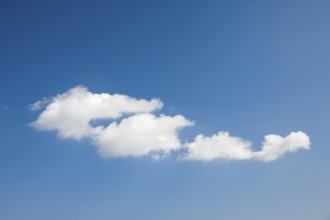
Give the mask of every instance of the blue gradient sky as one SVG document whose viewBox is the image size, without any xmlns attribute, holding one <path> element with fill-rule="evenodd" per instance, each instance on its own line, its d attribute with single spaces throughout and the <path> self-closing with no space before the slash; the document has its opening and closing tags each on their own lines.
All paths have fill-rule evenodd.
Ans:
<svg viewBox="0 0 330 220">
<path fill-rule="evenodd" d="M 72 220 L 141 219 L 145 220 L 214 219 L 293 220 L 328 219 L 330 215 L 330 150 L 329 146 L 330 98 L 330 2 L 325 0 L 297 1 L 120 1 L 11 1 L 1 0 L 0 5 L 0 219 L 13 220 Z M 281 159 L 271 163 L 244 161 L 179 162 L 173 159 L 154 161 L 148 158 L 129 158 L 105 160 L 98 156 L 95 149 L 87 140 L 77 141 L 58 139 L 54 133 L 39 132 L 26 125 L 37 118 L 38 114 L 28 110 L 29 104 L 46 97 L 62 93 L 79 84 L 83 84 L 94 92 L 122 93 L 139 98 L 159 97 L 165 103 L 164 112 L 169 115 L 182 114 L 197 122 L 195 128 L 189 128 L 181 133 L 182 139 L 188 139 L 201 132 L 210 135 L 222 129 L 254 142 L 257 150 L 266 134 L 273 133 L 285 135 L 291 131 L 302 130 L 310 136 L 312 144 L 311 150 L 288 154 Z"/>
</svg>

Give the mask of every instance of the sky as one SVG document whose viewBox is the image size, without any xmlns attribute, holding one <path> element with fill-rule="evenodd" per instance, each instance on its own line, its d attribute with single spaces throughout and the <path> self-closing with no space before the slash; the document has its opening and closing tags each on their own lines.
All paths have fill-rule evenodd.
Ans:
<svg viewBox="0 0 330 220">
<path fill-rule="evenodd" d="M 13 220 L 88 220 L 122 219 L 165 220 L 171 219 L 214 220 L 222 219 L 289 220 L 330 219 L 330 148 L 328 143 L 330 127 L 330 61 L 330 3 L 324 0 L 252 1 L 173 0 L 133 1 L 83 1 L 30 1 L 0 0 L 0 219 Z"/>
</svg>

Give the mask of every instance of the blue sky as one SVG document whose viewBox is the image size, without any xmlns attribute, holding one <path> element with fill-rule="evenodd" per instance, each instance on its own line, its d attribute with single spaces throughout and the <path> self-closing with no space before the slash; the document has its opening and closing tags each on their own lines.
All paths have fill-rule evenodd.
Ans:
<svg viewBox="0 0 330 220">
<path fill-rule="evenodd" d="M 113 1 L 4 1 L 0 2 L 0 210 L 0 218 L 9 220 L 106 219 L 203 219 L 207 220 L 220 219 L 288 219 L 328 219 L 330 215 L 329 133 L 330 111 L 329 63 L 330 51 L 330 5 L 328 1 Z M 37 120 L 42 111 L 30 111 L 31 104 L 39 100 L 65 93 L 78 85 L 83 85 L 92 93 L 124 94 L 134 98 L 149 100 L 159 97 L 164 106 L 159 112 L 170 117 L 180 114 L 196 124 L 179 131 L 179 141 L 192 143 L 197 133 L 211 136 L 220 131 L 228 131 L 231 135 L 252 142 L 252 151 L 260 151 L 265 135 L 276 134 L 284 137 L 293 131 L 304 131 L 311 140 L 311 149 L 288 153 L 273 161 L 215 159 L 211 160 L 178 160 L 173 156 L 155 161 L 150 156 L 109 158 L 100 156 L 100 145 L 94 142 L 95 136 L 78 140 L 58 138 L 58 130 L 48 132 L 36 130 L 30 123 Z"/>
</svg>

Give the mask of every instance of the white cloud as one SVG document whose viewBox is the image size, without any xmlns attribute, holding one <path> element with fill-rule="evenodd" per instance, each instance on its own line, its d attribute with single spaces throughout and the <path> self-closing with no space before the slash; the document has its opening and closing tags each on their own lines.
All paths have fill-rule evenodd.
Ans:
<svg viewBox="0 0 330 220">
<path fill-rule="evenodd" d="M 209 137 L 200 134 L 195 137 L 194 141 L 182 144 L 178 136 L 178 131 L 183 128 L 195 124 L 181 115 L 171 116 L 157 115 L 153 112 L 162 108 L 164 104 L 158 99 L 145 100 L 133 98 L 122 94 L 90 93 L 85 86 L 77 86 L 62 94 L 49 98 L 45 98 L 30 105 L 30 109 L 34 111 L 44 109 L 36 120 L 30 124 L 35 129 L 47 131 L 56 131 L 59 137 L 66 139 L 74 139 L 89 138 L 97 148 L 100 155 L 106 158 L 152 155 L 154 159 L 161 159 L 169 155 L 173 151 L 179 151 L 179 157 L 188 160 L 197 160 L 206 161 L 218 159 L 235 160 L 257 160 L 266 162 L 275 160 L 287 153 L 310 148 L 310 141 L 308 135 L 300 131 L 291 133 L 285 137 L 272 134 L 266 136 L 260 151 L 253 151 L 250 142 L 238 137 L 231 136 L 228 132 L 221 132 Z M 108 126 L 93 126 L 93 121 L 102 119 L 111 119 Z"/>
<path fill-rule="evenodd" d="M 261 151 L 253 151 L 251 148 L 252 144 L 249 142 L 238 137 L 230 136 L 228 132 L 220 132 L 217 134 L 210 137 L 206 137 L 202 135 L 198 135 L 193 142 L 186 144 L 187 154 L 182 158 L 189 160 L 203 160 L 205 161 L 217 159 L 238 160 L 250 160 L 252 159 L 267 162 L 275 160 L 279 158 L 288 152 L 294 152 L 300 149 L 310 149 L 310 141 L 308 136 L 303 132 L 300 131 L 296 132 L 292 132 L 284 138 L 278 135 L 266 135 L 262 147 Z"/>
<path fill-rule="evenodd" d="M 83 137 L 88 137 L 99 133 L 102 127 L 92 127 L 90 124 L 91 121 L 97 119 L 115 119 L 127 114 L 132 113 L 151 112 L 161 108 L 163 105 L 161 101 L 157 99 L 153 99 L 149 101 L 142 99 L 139 100 L 125 95 L 115 94 L 111 95 L 106 93 L 97 94 L 89 92 L 84 86 L 78 86 L 70 90 L 51 99 L 43 112 L 39 116 L 37 120 L 31 123 L 34 128 L 47 131 L 56 130 L 61 138 L 71 138 L 79 140 Z M 35 108 L 39 106 L 38 102 L 35 103 Z"/>
<path fill-rule="evenodd" d="M 206 137 L 201 134 L 196 136 L 194 141 L 186 145 L 188 153 L 183 159 L 196 160 L 202 160 L 225 159 L 242 160 L 247 159 L 251 159 L 253 153 L 250 148 L 251 147 L 251 143 L 240 138 L 236 137 L 230 136 L 228 132 L 220 132 L 210 137 Z"/>
<path fill-rule="evenodd" d="M 264 161 L 266 162 L 275 160 L 284 155 L 285 153 L 290 152 L 295 152 L 299 150 L 300 149 L 306 149 L 306 150 L 310 149 L 310 143 L 311 145 L 308 135 L 303 132 L 300 131 L 296 132 L 292 132 L 288 135 L 286 137 L 282 137 L 278 135 L 271 134 L 265 136 L 265 139 L 263 143 L 262 150 L 254 153 L 254 158 L 258 160 Z"/>
<path fill-rule="evenodd" d="M 94 143 L 98 146 L 100 154 L 104 157 L 115 157 L 138 156 L 142 156 L 151 153 L 158 155 L 165 155 L 169 153 L 173 150 L 177 150 L 182 146 L 177 133 L 178 129 L 194 124 L 183 117 L 184 116 L 178 115 L 173 117 L 169 116 L 161 115 L 158 117 L 151 114 L 137 114 L 124 119 L 118 124 L 115 122 L 112 123 L 99 134 L 94 137 Z"/>
</svg>

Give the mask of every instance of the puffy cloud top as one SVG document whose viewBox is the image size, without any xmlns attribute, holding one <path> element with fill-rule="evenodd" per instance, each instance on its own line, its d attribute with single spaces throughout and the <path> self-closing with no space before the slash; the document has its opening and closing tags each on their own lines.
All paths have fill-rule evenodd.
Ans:
<svg viewBox="0 0 330 220">
<path fill-rule="evenodd" d="M 78 140 L 82 138 L 89 138 L 98 149 L 99 154 L 106 158 L 152 155 L 156 160 L 166 157 L 173 151 L 179 152 L 179 157 L 188 160 L 195 160 L 208 161 L 216 159 L 237 160 L 257 160 L 267 162 L 278 159 L 288 152 L 295 152 L 301 149 L 310 150 L 310 141 L 308 135 L 300 131 L 291 133 L 285 137 L 272 134 L 266 135 L 260 151 L 252 151 L 252 143 L 239 137 L 232 136 L 227 132 L 220 132 L 211 136 L 197 135 L 192 142 L 182 143 L 178 135 L 179 129 L 195 124 L 181 115 L 167 116 L 162 114 L 158 115 L 152 112 L 162 109 L 163 103 L 158 99 L 145 100 L 133 98 L 123 94 L 91 93 L 85 86 L 77 86 L 62 94 L 49 98 L 45 98 L 29 106 L 31 110 L 36 111 L 44 108 L 38 118 L 29 125 L 39 130 L 50 131 L 55 130 L 60 138 Z M 93 126 L 93 120 L 106 119 L 111 120 L 107 126 Z"/>
</svg>

